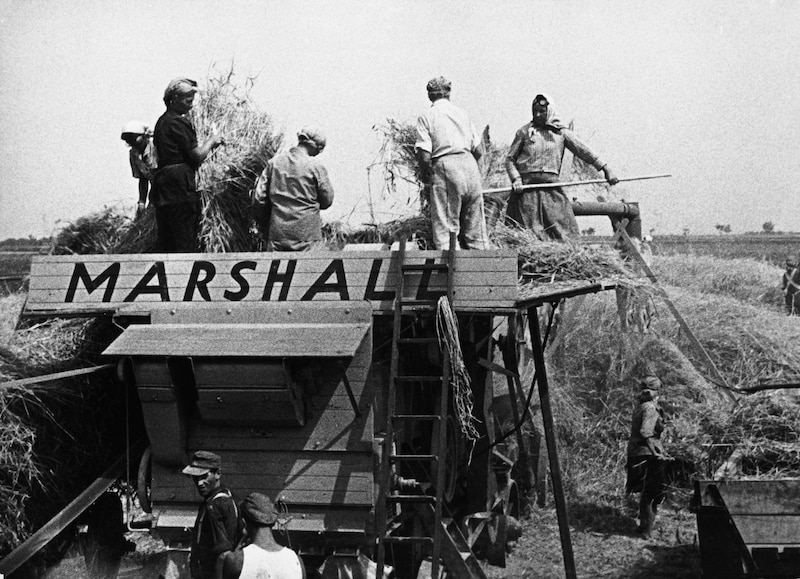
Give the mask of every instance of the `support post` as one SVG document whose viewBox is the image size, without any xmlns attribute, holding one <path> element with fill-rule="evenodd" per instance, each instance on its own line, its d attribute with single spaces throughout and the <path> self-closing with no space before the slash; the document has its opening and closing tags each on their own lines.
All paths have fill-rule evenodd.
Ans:
<svg viewBox="0 0 800 579">
<path fill-rule="evenodd" d="M 575 563 L 570 534 L 566 504 L 555 435 L 555 429 L 549 392 L 549 388 L 545 364 L 543 347 L 540 333 L 537 307 L 528 308 L 528 317 L 533 355 L 536 371 L 535 379 L 538 385 L 544 431 L 548 452 L 554 498 L 556 507 L 566 579 L 577 579 Z"/>
</svg>

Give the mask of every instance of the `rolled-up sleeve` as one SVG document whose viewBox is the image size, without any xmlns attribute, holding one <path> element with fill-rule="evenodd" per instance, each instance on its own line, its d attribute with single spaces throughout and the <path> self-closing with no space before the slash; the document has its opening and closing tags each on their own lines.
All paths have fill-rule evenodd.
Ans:
<svg viewBox="0 0 800 579">
<path fill-rule="evenodd" d="M 432 151 L 432 140 L 430 130 L 429 122 L 426 116 L 423 115 L 418 118 L 416 128 L 417 138 L 415 144 L 415 150 L 422 150 L 431 153 Z"/>
</svg>

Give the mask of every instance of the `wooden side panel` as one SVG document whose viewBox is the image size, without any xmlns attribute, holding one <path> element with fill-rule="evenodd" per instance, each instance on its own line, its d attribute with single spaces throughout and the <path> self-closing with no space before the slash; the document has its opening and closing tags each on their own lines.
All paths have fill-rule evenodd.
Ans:
<svg viewBox="0 0 800 579">
<path fill-rule="evenodd" d="M 373 504 L 373 486 L 372 457 L 370 453 L 351 453 L 309 452 L 305 453 L 232 451 L 223 454 L 222 470 L 224 483 L 242 497 L 251 492 L 262 492 L 275 499 L 280 499 L 289 504 L 322 506 L 327 505 L 367 506 Z M 154 502 L 183 502 L 197 500 L 196 492 L 190 479 L 181 474 L 179 469 L 170 469 L 156 464 L 153 473 L 152 497 Z"/>
<path fill-rule="evenodd" d="M 784 479 L 780 480 L 740 480 L 700 481 L 701 508 L 715 505 L 704 491 L 708 484 L 716 485 L 745 543 L 751 548 L 770 545 L 795 546 L 800 545 L 800 479 Z"/>
<path fill-rule="evenodd" d="M 744 541 L 750 548 L 767 545 L 800 546 L 800 515 L 748 515 L 739 513 L 733 516 L 734 521 Z"/>
<path fill-rule="evenodd" d="M 351 359 L 342 364 L 332 359 L 318 360 L 310 371 L 305 392 L 307 423 L 303 426 L 288 427 L 275 424 L 253 425 L 236 419 L 257 411 L 257 404 L 243 398 L 224 411 L 235 419 L 226 424 L 210 421 L 203 414 L 203 400 L 213 405 L 214 397 L 259 395 L 259 390 L 230 387 L 211 387 L 198 382 L 201 410 L 189 423 L 186 455 L 200 448 L 217 452 L 223 459 L 223 482 L 241 498 L 251 491 L 265 492 L 274 498 L 282 498 L 287 504 L 307 507 L 314 513 L 337 507 L 369 509 L 374 503 L 373 406 L 375 393 L 369 379 L 372 351 L 372 332 L 369 328 Z M 196 491 L 188 478 L 180 474 L 180 468 L 154 462 L 152 495 L 155 504 L 167 507 L 172 504 L 197 501 Z M 288 365 L 296 364 L 300 367 L 289 369 L 299 375 L 308 363 L 288 359 Z M 354 409 L 343 378 L 344 372 L 360 415 Z"/>
<path fill-rule="evenodd" d="M 26 313 L 112 311 L 125 306 L 139 306 L 150 309 L 160 304 L 219 302 L 223 303 L 300 301 L 304 302 L 366 300 L 376 309 L 391 309 L 394 291 L 394 270 L 397 253 L 388 251 L 337 252 L 194 254 L 149 254 L 82 256 L 37 256 L 33 258 Z M 503 250 L 459 251 L 454 272 L 455 309 L 487 309 L 512 307 L 517 297 L 517 256 L 513 251 Z M 430 272 L 422 272 L 409 278 L 408 297 L 425 297 L 445 291 L 445 276 Z M 439 251 L 408 252 L 408 264 L 445 263 L 446 253 Z"/>
</svg>

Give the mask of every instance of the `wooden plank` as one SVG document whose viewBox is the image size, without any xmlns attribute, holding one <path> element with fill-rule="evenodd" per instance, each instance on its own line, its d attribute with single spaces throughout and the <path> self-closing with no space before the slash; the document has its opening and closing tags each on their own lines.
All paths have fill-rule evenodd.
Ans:
<svg viewBox="0 0 800 579">
<path fill-rule="evenodd" d="M 800 546 L 800 515 L 749 515 L 741 514 L 731 515 L 744 541 L 748 547 L 773 545 L 790 546 Z"/>
<path fill-rule="evenodd" d="M 226 452 L 222 457 L 223 483 L 236 491 L 237 496 L 243 496 L 254 491 L 264 492 L 274 499 L 282 499 L 290 503 L 316 505 L 372 505 L 373 498 L 372 452 L 350 453 L 330 453 L 320 452 L 292 453 L 270 452 L 239 452 Z M 190 478 L 180 474 L 180 469 L 154 464 L 152 494 L 154 503 L 196 501 L 196 493 Z"/>
<path fill-rule="evenodd" d="M 26 313 L 59 311 L 64 312 L 109 308 L 110 303 L 122 305 L 169 302 L 308 301 L 365 299 L 391 304 L 394 288 L 391 265 L 396 259 L 394 252 L 326 252 L 322 253 L 260 254 L 167 254 L 84 256 L 41 256 L 33 259 Z M 456 301 L 485 301 L 505 307 L 505 301 L 512 299 L 516 289 L 517 269 L 515 252 L 506 250 L 458 252 L 453 280 L 456 288 Z M 428 272 L 411 277 L 410 293 L 441 286 L 445 277 Z M 409 263 L 423 264 L 428 260 L 444 264 L 445 252 L 410 252 Z"/>
<path fill-rule="evenodd" d="M 234 385 L 241 388 L 248 387 L 257 387 L 263 389 L 283 389 L 287 387 L 286 373 L 282 362 L 267 362 L 262 360 L 198 359 L 193 361 L 195 381 L 198 388 Z"/>
<path fill-rule="evenodd" d="M 706 486 L 710 484 L 716 485 L 730 513 L 735 516 L 741 514 L 764 515 L 800 515 L 800 479 L 777 479 L 775 480 L 723 480 L 713 481 L 705 480 L 699 481 L 701 493 L 702 506 L 713 506 L 714 502 L 705 493 Z"/>
<path fill-rule="evenodd" d="M 369 328 L 368 324 L 261 324 L 182 324 L 142 325 L 131 325 L 102 354 L 108 356 L 211 356 L 215 357 L 228 356 L 243 357 L 247 356 L 266 357 L 342 357 L 353 356 Z"/>
</svg>

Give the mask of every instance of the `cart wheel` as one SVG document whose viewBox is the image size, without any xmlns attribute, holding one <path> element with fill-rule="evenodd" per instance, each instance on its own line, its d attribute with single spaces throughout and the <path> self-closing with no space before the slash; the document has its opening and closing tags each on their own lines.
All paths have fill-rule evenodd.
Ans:
<svg viewBox="0 0 800 579">
<path fill-rule="evenodd" d="M 151 495 L 152 469 L 151 460 L 151 447 L 148 446 L 142 456 L 139 465 L 137 476 L 137 482 L 136 495 L 139 502 L 140 506 L 144 512 L 149 514 L 152 512 Z"/>
</svg>

